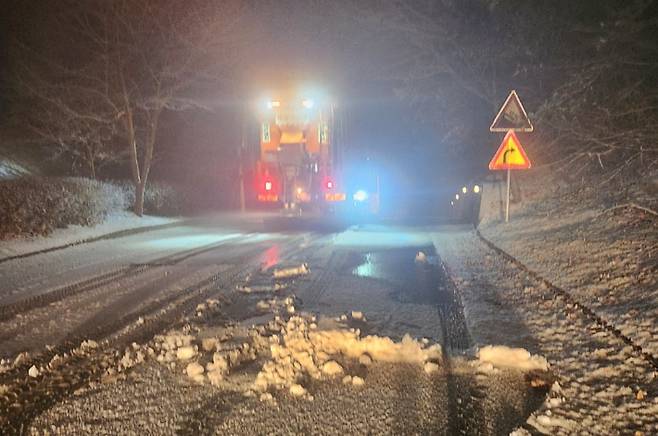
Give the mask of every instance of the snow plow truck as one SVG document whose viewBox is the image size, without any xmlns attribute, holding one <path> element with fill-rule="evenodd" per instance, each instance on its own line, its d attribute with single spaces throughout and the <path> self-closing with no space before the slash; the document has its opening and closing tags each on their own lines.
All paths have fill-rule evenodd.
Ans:
<svg viewBox="0 0 658 436">
<path fill-rule="evenodd" d="M 340 205 L 345 203 L 347 198 L 341 178 L 342 151 L 337 141 L 334 105 L 327 101 L 304 97 L 297 97 L 289 94 L 279 96 L 264 103 L 259 111 L 260 135 L 258 159 L 255 168 L 255 191 L 257 202 L 268 203 L 279 206 L 285 215 L 296 216 L 308 215 L 323 216 L 329 213 L 333 214 Z"/>
</svg>

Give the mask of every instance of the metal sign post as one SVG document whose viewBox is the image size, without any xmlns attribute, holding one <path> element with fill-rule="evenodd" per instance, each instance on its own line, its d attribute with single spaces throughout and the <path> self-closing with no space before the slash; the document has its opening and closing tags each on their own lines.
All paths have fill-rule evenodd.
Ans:
<svg viewBox="0 0 658 436">
<path fill-rule="evenodd" d="M 509 222 L 509 213 L 510 193 L 511 169 L 508 165 L 507 172 L 507 187 L 506 200 L 505 221 L 506 223 Z"/>
</svg>

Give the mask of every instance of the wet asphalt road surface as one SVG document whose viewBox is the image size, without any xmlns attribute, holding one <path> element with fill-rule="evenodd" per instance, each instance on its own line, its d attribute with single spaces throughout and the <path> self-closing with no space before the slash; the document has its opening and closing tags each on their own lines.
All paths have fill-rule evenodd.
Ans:
<svg viewBox="0 0 658 436">
<path fill-rule="evenodd" d="M 266 228 L 256 220 L 227 223 L 210 220 L 201 224 L 134 235 L 0 264 L 0 358 L 13 362 L 21 352 L 28 352 L 27 358 L 0 374 L 0 385 L 9 386 L 9 394 L 0 395 L 0 423 L 7 434 L 26 432 L 41 433 L 125 434 L 145 432 L 166 434 L 506 434 L 522 422 L 543 399 L 545 392 L 529 389 L 522 373 L 507 372 L 485 377 L 468 364 L 471 342 L 460 299 L 425 230 L 390 226 L 368 226 L 338 229 L 306 229 Z M 194 312 L 196 304 L 211 296 L 226 300 L 226 307 L 207 323 L 214 325 L 253 322 L 255 300 L 234 295 L 237 286 L 271 285 L 271 269 L 308 264 L 311 274 L 285 284 L 288 293 L 296 298 L 298 310 L 328 318 L 355 311 L 364 312 L 366 321 L 354 325 L 365 335 L 387 336 L 399 341 L 406 334 L 441 344 L 445 351 L 440 373 L 430 376 L 411 364 L 356 365 L 352 371 L 363 376 L 367 385 L 358 391 L 334 382 L 311 383 L 313 402 L 282 395 L 275 408 L 227 389 L 194 385 L 179 374 L 161 370 L 156 363 L 147 362 L 134 368 L 126 378 L 108 385 L 94 383 L 98 378 L 89 359 L 73 362 L 65 377 L 75 377 L 75 384 L 64 380 L 51 384 L 25 376 L 30 363 L 47 363 L 56 353 L 64 354 L 86 339 L 102 340 L 114 338 L 107 346 L 119 349 L 134 340 L 147 341 Z M 253 376 L 254 368 L 245 367 L 234 375 L 237 379 Z"/>
</svg>

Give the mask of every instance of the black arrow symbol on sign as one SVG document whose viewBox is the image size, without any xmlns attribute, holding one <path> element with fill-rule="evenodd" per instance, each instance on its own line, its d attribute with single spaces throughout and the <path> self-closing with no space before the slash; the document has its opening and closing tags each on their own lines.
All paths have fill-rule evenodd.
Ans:
<svg viewBox="0 0 658 436">
<path fill-rule="evenodd" d="M 509 149 L 504 152 L 503 159 L 503 163 L 507 163 L 508 153 L 511 153 L 515 151 L 516 150 L 512 147 L 509 148 Z"/>
</svg>

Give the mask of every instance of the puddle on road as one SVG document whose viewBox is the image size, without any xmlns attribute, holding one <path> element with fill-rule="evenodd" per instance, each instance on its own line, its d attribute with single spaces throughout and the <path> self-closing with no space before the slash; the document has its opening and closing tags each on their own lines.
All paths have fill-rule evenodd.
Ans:
<svg viewBox="0 0 658 436">
<path fill-rule="evenodd" d="M 444 347 L 450 349 L 464 349 L 469 347 L 470 339 L 466 325 L 461 301 L 444 270 L 433 246 L 411 247 L 368 252 L 360 256 L 360 261 L 351 271 L 352 275 L 359 277 L 385 281 L 392 286 L 391 299 L 403 304 L 415 304 L 436 306 L 440 314 L 444 339 Z M 416 261 L 416 256 L 420 251 L 425 255 L 425 260 L 421 262 Z"/>
<path fill-rule="evenodd" d="M 425 304 L 436 305 L 440 303 L 437 288 L 445 287 L 444 283 L 445 278 L 441 276 L 438 266 L 438 259 L 435 254 L 433 247 L 424 247 L 419 250 L 414 248 L 396 249 L 368 253 L 363 256 L 363 262 L 352 270 L 352 274 L 360 277 L 384 280 L 394 285 L 395 290 L 392 296 L 394 300 L 402 303 Z M 415 262 L 415 257 L 420 250 L 427 255 L 427 263 Z"/>
</svg>

